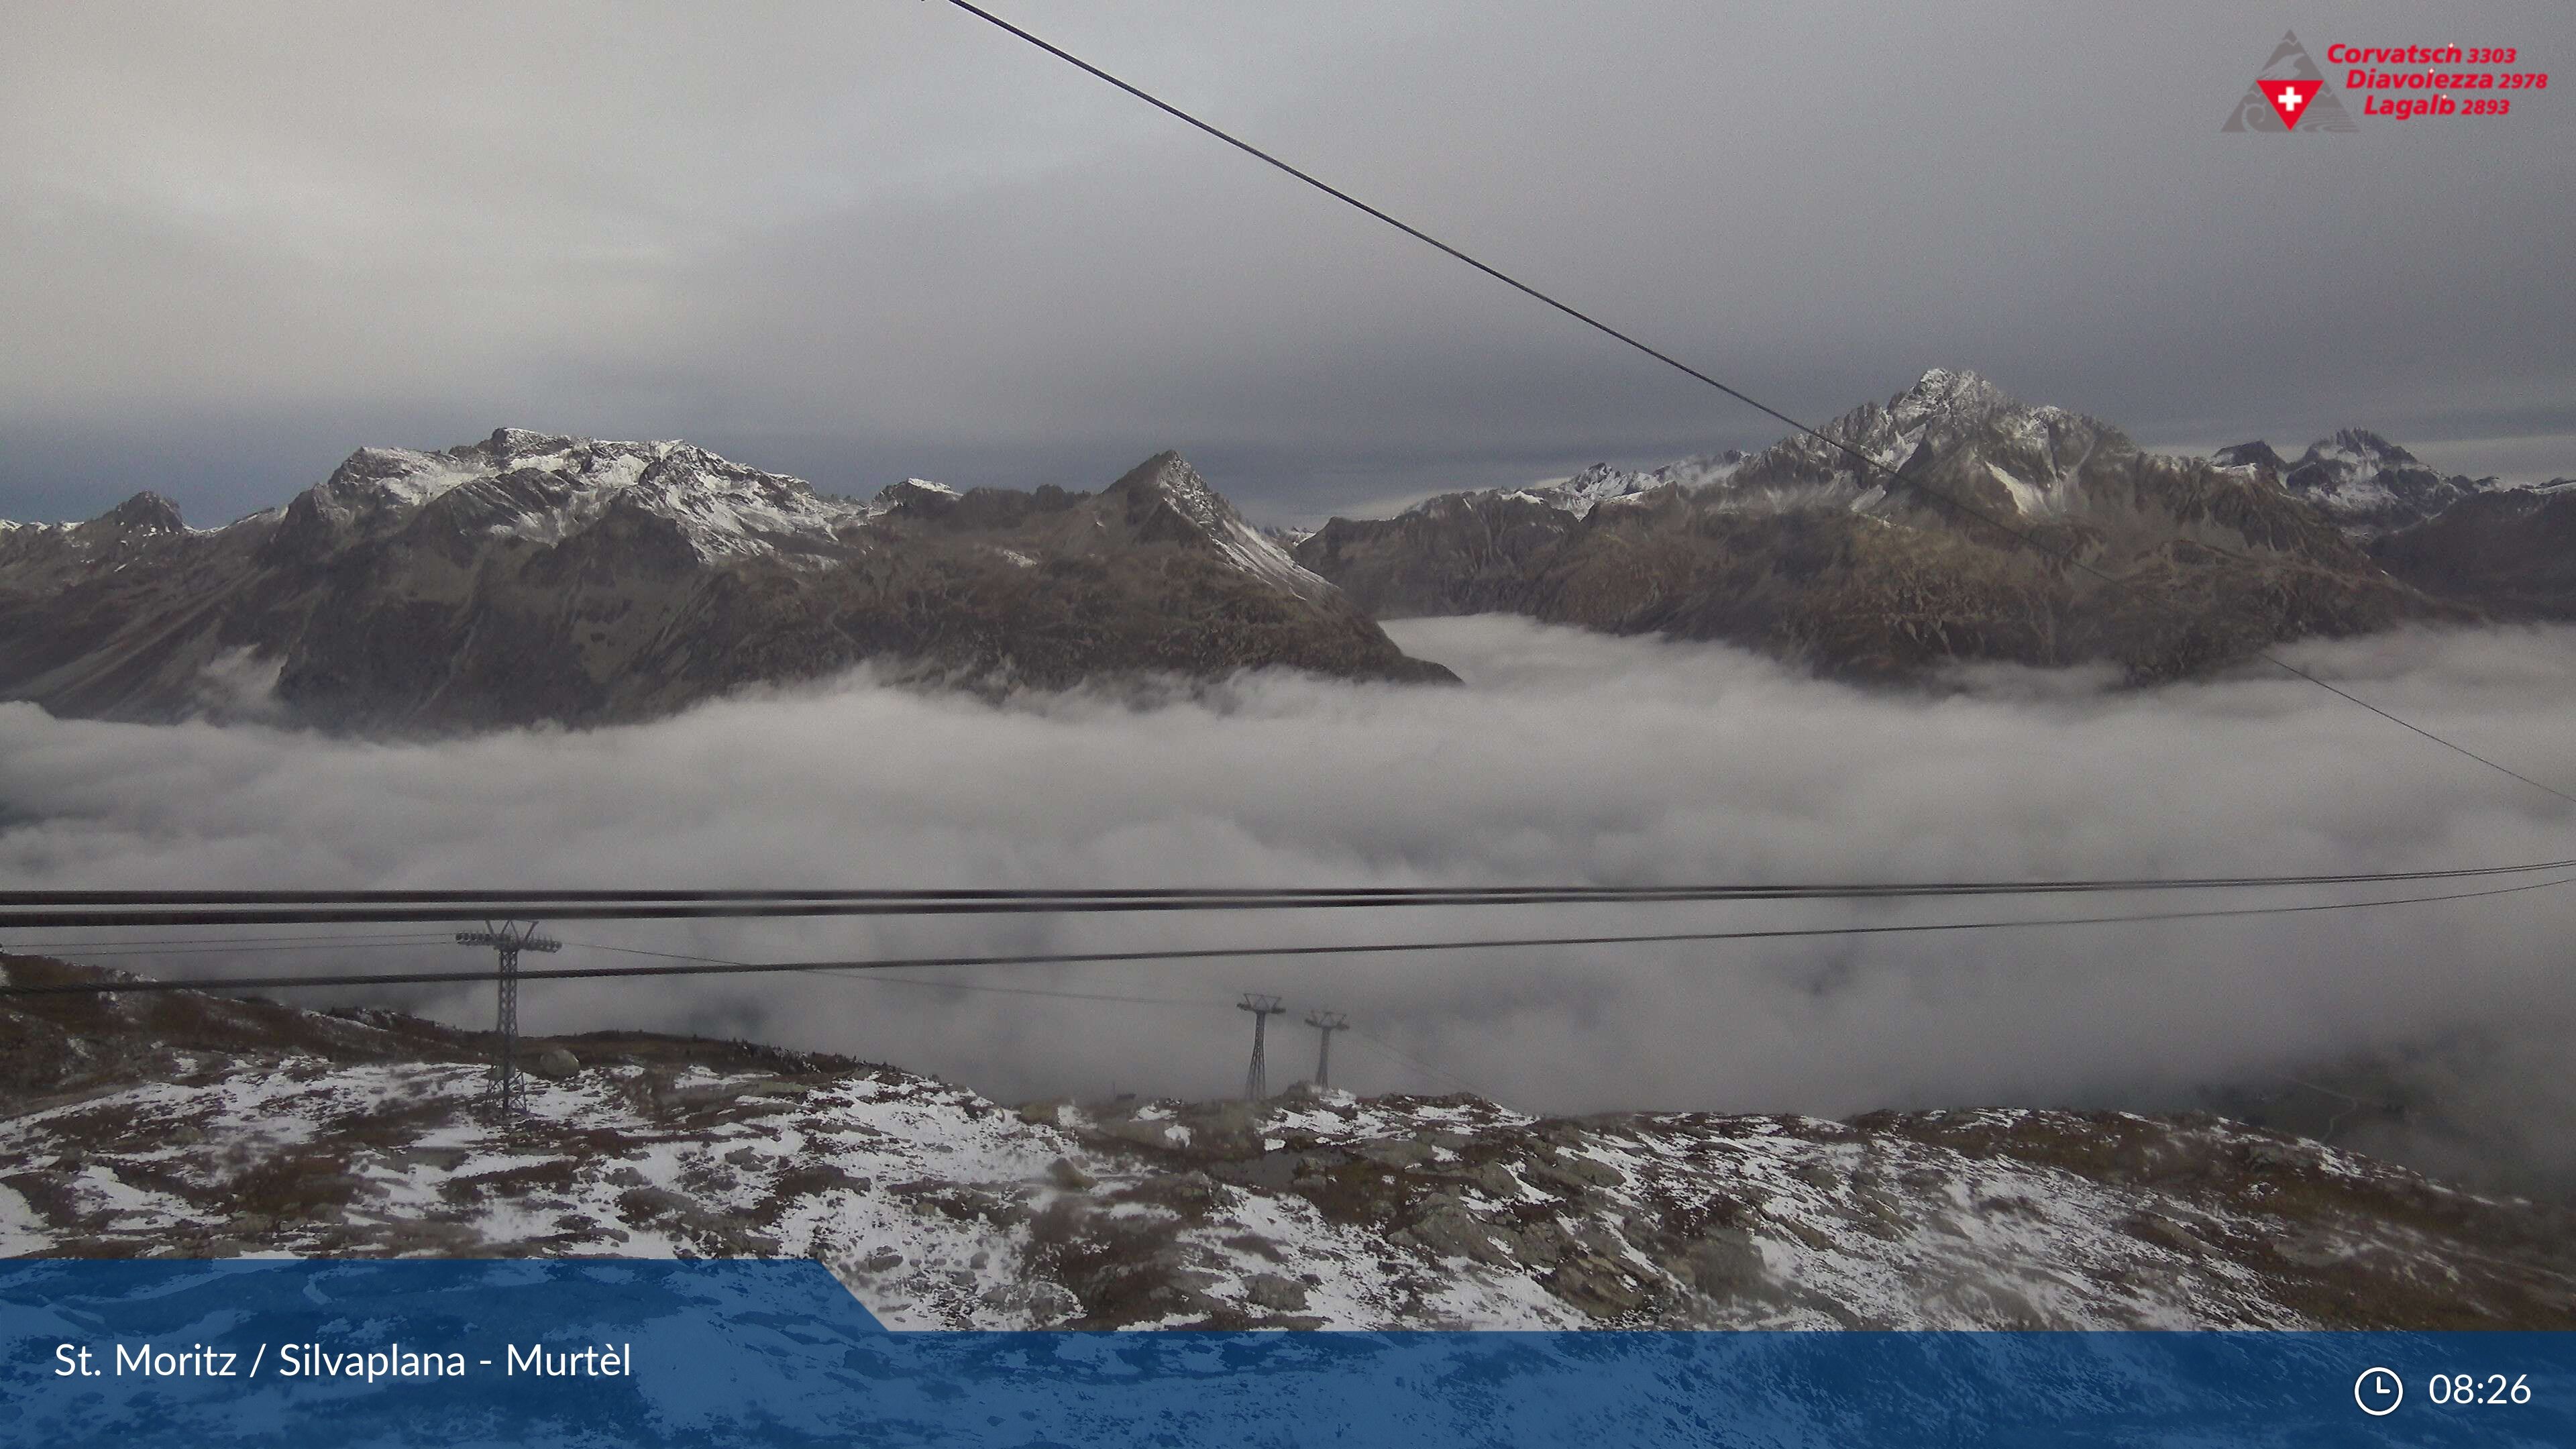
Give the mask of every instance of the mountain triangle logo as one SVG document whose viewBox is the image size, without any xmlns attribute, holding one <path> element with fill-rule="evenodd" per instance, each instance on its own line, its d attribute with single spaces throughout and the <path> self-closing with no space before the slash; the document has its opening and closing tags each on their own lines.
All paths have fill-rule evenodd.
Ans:
<svg viewBox="0 0 2576 1449">
<path fill-rule="evenodd" d="M 2293 33 L 2287 32 L 2225 123 L 2221 131 L 2307 132 L 2352 131 L 2359 129 L 2335 93 L 2325 86 L 2324 76 Z"/>
</svg>

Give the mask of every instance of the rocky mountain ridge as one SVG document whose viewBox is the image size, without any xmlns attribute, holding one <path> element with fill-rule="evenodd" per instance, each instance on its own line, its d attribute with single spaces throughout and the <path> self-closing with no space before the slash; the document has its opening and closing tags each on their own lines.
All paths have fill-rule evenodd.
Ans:
<svg viewBox="0 0 2576 1449">
<path fill-rule="evenodd" d="M 2311 444 L 2296 461 L 2285 460 L 2261 439 L 2220 449 L 2212 458 L 2220 467 L 2244 470 L 2270 480 L 2330 518 L 2349 535 L 2365 542 L 2435 518 L 2466 499 L 2505 488 L 2498 478 L 2439 474 L 2404 448 L 2369 430 L 2345 429 Z"/>
<path fill-rule="evenodd" d="M 2327 517 L 2255 469 L 2147 454 L 2111 424 L 2055 407 L 2022 405 L 1974 374 L 1934 368 L 1904 391 L 1738 461 L 1681 471 L 1659 486 L 1597 497 L 1580 509 L 1531 489 L 1444 495 L 1388 520 L 1335 520 L 1295 547 L 1295 557 L 1382 617 L 1503 610 L 1615 632 L 1734 641 L 1855 677 L 1903 678 L 1955 661 L 1999 660 L 2043 666 L 2108 660 L 2143 682 L 2219 669 L 2281 639 L 2372 631 L 2408 620 L 2467 616 L 2391 577 Z"/>
<path fill-rule="evenodd" d="M 2546 545 L 2576 519 L 2576 488 L 2513 489 L 2435 473 L 2385 437 L 2347 429 L 2289 461 L 2257 441 L 2204 460 L 2148 455 L 2112 425 L 2061 408 L 2023 405 L 1972 373 L 1934 368 L 1905 390 L 1750 456 L 1728 452 L 1643 471 L 1598 465 L 1549 485 L 1442 495 L 1390 519 L 1336 520 L 1313 532 L 1256 529 L 1177 455 L 1160 454 L 1099 492 L 969 490 L 906 478 L 865 501 L 835 497 L 681 443 L 613 443 L 511 430 L 441 453 L 365 448 L 294 501 L 216 530 L 189 530 L 168 500 L 146 493 L 80 525 L 0 525 L 0 693 L 68 715 L 134 720 L 257 717 L 339 729 L 410 731 L 644 720 L 732 690 L 820 679 L 864 664 L 890 680 L 1002 691 L 1285 666 L 1356 679 L 1447 680 L 1445 669 L 1403 656 L 1375 619 L 1502 610 L 1601 630 L 1736 642 L 1856 679 L 1915 681 L 1957 662 L 2110 663 L 2138 683 L 2207 674 L 2287 639 L 2362 633 L 2414 621 L 2576 617 L 2576 585 Z"/>
<path fill-rule="evenodd" d="M 1597 462 L 1560 481 L 1511 491 L 1582 517 L 1599 504 L 1632 498 L 1667 487 L 1697 489 L 1726 481 L 1744 462 L 1746 456 L 1736 449 L 1721 453 L 1688 458 L 1650 470 L 1628 470 Z"/>
<path fill-rule="evenodd" d="M 1158 674 L 1202 678 L 1273 664 L 1356 678 L 1443 680 L 1445 669 L 1406 657 L 1336 588 L 1299 567 L 1174 453 L 1153 457 L 1099 492 L 968 490 L 904 479 L 866 503 L 822 495 L 800 480 L 744 467 L 683 442 L 620 443 L 507 430 L 441 453 L 364 448 L 295 500 L 216 530 L 187 530 L 168 501 L 145 493 L 89 523 L 0 527 L 0 697 L 33 700 L 60 714 L 141 720 L 262 712 L 326 727 L 400 729 L 608 723 L 652 717 L 745 685 L 793 683 L 871 663 L 890 675 L 998 691 Z"/>
<path fill-rule="evenodd" d="M 829 1265 L 888 1326 L 903 1328 L 1163 1327 L 2576 1328 L 2576 1251 L 2566 1211 L 2460 1192 L 2368 1158 L 2212 1117 L 1994 1110 L 1874 1114 L 1846 1121 L 1688 1112 L 1538 1119 L 1479 1099 L 1293 1094 L 1267 1103 L 1043 1102 L 1012 1109 L 890 1067 L 735 1043 L 609 1032 L 526 1044 L 541 1070 L 526 1121 L 507 1129 L 478 1114 L 490 1039 L 388 1011 L 327 1012 L 181 992 L 0 999 L 0 1253 L 80 1256 L 389 1255 L 811 1256 Z M 0 963 L 14 986 L 102 978 L 95 968 L 20 956 Z"/>
</svg>

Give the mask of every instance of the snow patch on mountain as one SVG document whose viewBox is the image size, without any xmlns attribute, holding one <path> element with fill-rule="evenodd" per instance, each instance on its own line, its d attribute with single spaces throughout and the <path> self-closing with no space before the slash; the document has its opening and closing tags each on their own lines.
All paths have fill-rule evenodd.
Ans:
<svg viewBox="0 0 2576 1449">
<path fill-rule="evenodd" d="M 504 426 L 479 442 L 435 452 L 374 446 L 357 449 L 325 480 L 286 505 L 240 521 L 275 526 L 298 516 L 343 540 L 384 538 L 433 515 L 471 533 L 556 547 L 601 524 L 614 510 L 633 509 L 669 521 L 703 561 L 774 557 L 817 564 L 854 530 L 912 506 L 937 509 L 961 500 L 961 490 L 933 480 L 907 476 L 862 502 L 821 494 L 804 480 L 745 467 L 681 440 L 623 441 L 570 437 Z M 1331 594 L 1331 586 L 1293 561 L 1279 539 L 1249 524 L 1187 462 L 1166 454 L 1150 486 L 1237 568 L 1310 600 Z M 0 523 L 0 537 L 15 547 L 70 544 L 76 556 L 127 538 L 181 529 L 176 509 L 155 495 L 142 494 L 97 519 L 77 524 Z"/>
<path fill-rule="evenodd" d="M 1159 454 L 1112 486 L 1152 493 L 1214 545 L 1220 554 L 1245 572 L 1305 599 L 1322 599 L 1337 592 L 1329 582 L 1298 564 L 1276 540 L 1252 525 L 1177 453 Z"/>
<path fill-rule="evenodd" d="M 2013 405 L 1999 387 L 1974 372 L 1937 367 L 1925 370 L 1912 385 L 1889 401 L 1886 412 L 1900 430 L 1937 418 L 1982 415 Z"/>
<path fill-rule="evenodd" d="M 2367 539 L 2435 518 L 2466 498 L 2508 487 L 2497 478 L 2440 474 L 2402 446 L 2366 429 L 2343 429 L 2313 443 L 2295 460 L 2285 460 L 2263 440 L 2222 448 L 2213 455 L 2215 465 L 2250 478 L 2266 478 L 2327 515 L 2349 536 Z"/>
<path fill-rule="evenodd" d="M 2061 407 L 2020 405 L 1989 380 L 1962 369 L 1932 368 L 1883 404 L 1866 404 L 1810 433 L 1797 433 L 1752 456 L 1735 451 L 1687 458 L 1648 471 L 1597 463 L 1563 480 L 1483 495 L 1536 502 L 1585 518 L 1602 505 L 1631 502 L 1663 488 L 1677 488 L 1699 509 L 1772 513 L 1834 507 L 1873 515 L 1891 503 L 1888 480 L 1914 457 L 1930 436 L 1976 439 L 1988 470 L 2021 515 L 2063 514 L 2073 503 L 2073 479 L 2116 430 Z M 1408 511 L 1420 514 L 1443 502 L 1433 499 Z"/>
<path fill-rule="evenodd" d="M 864 517 L 872 520 L 909 505 L 950 503 L 962 496 L 958 490 L 945 484 L 919 477 L 906 477 L 881 489 L 863 508 Z"/>
<path fill-rule="evenodd" d="M 363 447 L 294 504 L 335 531 L 382 537 L 435 511 L 476 532 L 554 546 L 598 524 L 614 507 L 632 507 L 670 520 L 700 557 L 708 559 L 796 552 L 865 517 L 859 505 L 821 496 L 801 480 L 742 467 L 681 441 L 595 441 L 503 427 L 481 442 L 439 452 Z"/>
<path fill-rule="evenodd" d="M 1744 462 L 1745 454 L 1731 450 L 1721 454 L 1693 456 L 1649 470 L 1631 470 L 1597 462 L 1566 478 L 1513 490 L 1495 490 L 1501 495 L 1537 502 L 1584 517 L 1602 504 L 1625 502 L 1671 486 L 1689 492 L 1724 482 Z"/>
<path fill-rule="evenodd" d="M 23 1196 L 14 1189 L 0 1184 L 0 1257 L 21 1257 L 33 1255 L 53 1247 L 54 1238 L 46 1229 L 44 1221 Z"/>
<path fill-rule="evenodd" d="M 494 470 L 487 457 L 383 447 L 363 447 L 351 455 L 325 486 L 335 495 L 366 498 L 415 509 L 459 486 L 491 475 Z"/>
</svg>

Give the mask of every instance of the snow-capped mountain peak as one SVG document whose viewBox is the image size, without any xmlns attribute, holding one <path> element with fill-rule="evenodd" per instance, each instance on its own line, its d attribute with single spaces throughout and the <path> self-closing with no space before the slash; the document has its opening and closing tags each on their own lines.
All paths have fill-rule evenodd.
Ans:
<svg viewBox="0 0 2576 1449">
<path fill-rule="evenodd" d="M 1901 390 L 1717 469 L 1701 487 L 1662 489 L 1631 504 L 1594 503 L 1582 516 L 1545 488 L 1446 496 L 1391 520 L 1338 520 L 1298 547 L 1298 557 L 1381 615 L 1515 611 L 1607 630 L 1747 642 L 1866 674 L 1900 676 L 1961 659 L 2007 658 L 2051 665 L 2108 657 L 2140 679 L 2180 678 L 2231 656 L 2248 637 L 2300 637 L 2324 626 L 2356 633 L 2413 616 L 2424 604 L 2278 487 L 2197 459 L 2150 455 L 2112 425 L 2066 408 L 2021 404 L 1975 373 L 1940 367 Z M 2086 591 L 2070 577 L 2135 568 L 2224 581 L 2223 587 Z M 1557 485 L 1577 495 L 1640 486 L 1644 477 L 1595 468 Z M 2238 579 L 2267 575 L 2277 557 L 2297 558 L 2306 571 L 2289 587 L 2242 588 Z"/>
<path fill-rule="evenodd" d="M 1795 433 L 1753 456 L 1734 451 L 1690 457 L 1647 471 L 1596 463 L 1555 482 L 1493 492 L 1588 517 L 1601 506 L 1677 486 L 1697 509 L 1778 512 L 1825 506 L 1876 514 L 1891 507 L 1887 475 L 1903 467 L 1936 434 L 1945 462 L 1965 457 L 1964 471 L 2004 490 L 1987 502 L 2028 515 L 2060 514 L 2072 504 L 2071 481 L 2087 460 L 2133 446 L 2111 426 L 2061 407 L 2022 405 L 1974 371 L 1934 367 L 1882 404 L 1867 403 L 1809 433 Z M 1450 506 L 1446 496 L 1415 507 L 1414 513 Z"/>
<path fill-rule="evenodd" d="M 2440 474 L 2403 447 L 2372 431 L 2348 427 L 2310 444 L 2295 461 L 2286 460 L 2261 439 L 2220 449 L 2212 460 L 2221 467 L 2274 478 L 2288 492 L 2324 513 L 2350 536 L 2365 538 L 2391 532 L 2439 515 L 2464 498 L 2502 486 L 2497 479 Z"/>
<path fill-rule="evenodd" d="M 2212 456 L 2213 463 L 2221 469 L 2253 471 L 2268 469 L 2277 474 L 2286 471 L 2289 465 L 2267 442 L 2260 439 L 2220 448 Z"/>
<path fill-rule="evenodd" d="M 1179 453 L 1167 451 L 1150 458 L 1112 484 L 1105 494 L 1124 496 L 1126 520 L 1142 540 L 1158 542 L 1190 542 L 1202 538 L 1234 565 L 1267 582 L 1311 601 L 1335 594 L 1333 585 L 1299 565 L 1280 544 L 1247 521 Z"/>
<path fill-rule="evenodd" d="M 748 469 L 683 441 L 619 441 L 579 438 L 504 427 L 479 442 L 436 452 L 376 447 L 362 448 L 288 510 L 334 535 L 377 536 L 417 525 L 556 544 L 598 523 L 614 507 L 636 509 L 668 520 L 702 559 L 801 552 L 865 516 L 859 505 L 823 497 L 800 479 Z"/>
<path fill-rule="evenodd" d="M 2375 471 L 2380 468 L 2395 466 L 2421 466 L 2419 459 L 2406 449 L 2368 429 L 2340 429 L 2327 438 L 2311 445 L 2302 461 L 2329 461 L 2346 464 L 2357 470 Z"/>
<path fill-rule="evenodd" d="M 2311 444 L 2302 456 L 2284 471 L 2314 475 L 2308 486 L 2319 492 L 2365 488 L 2383 473 L 2398 471 L 2430 472 L 2414 454 L 2372 431 L 2347 427 Z"/>
<path fill-rule="evenodd" d="M 2013 404 L 2000 388 L 1974 372 L 1936 367 L 1924 371 L 1913 385 L 1890 400 L 1886 410 L 1899 427 L 1910 427 L 1936 417 L 1979 416 Z"/>
<path fill-rule="evenodd" d="M 1520 491 L 1527 496 L 1582 517 L 1602 503 L 1641 495 L 1666 484 L 1658 472 L 1624 469 L 1599 461 L 1556 483 Z"/>
<path fill-rule="evenodd" d="M 2079 476 L 2089 462 L 2133 447 L 2117 428 L 2064 408 L 2020 403 L 1974 372 L 1935 367 L 1881 405 L 1867 404 L 1824 425 L 1817 436 L 1794 434 L 1752 458 L 1721 487 L 1701 496 L 1702 505 L 1771 511 L 1832 506 L 1881 516 L 1909 501 L 1890 494 L 1890 477 L 1925 455 L 1951 479 L 1948 489 L 1967 489 L 1970 502 L 2031 517 L 2061 515 L 2080 504 Z"/>
<path fill-rule="evenodd" d="M 907 478 L 865 503 L 732 462 L 683 441 L 599 441 L 504 428 L 475 443 L 436 452 L 367 447 L 287 504 L 205 532 L 181 530 L 174 508 L 148 497 L 81 525 L 0 528 L 0 595 L 44 650 L 0 651 L 0 692 L 105 717 L 171 719 L 244 708 L 231 681 L 246 658 L 261 671 L 256 708 L 335 728 L 428 728 L 647 719 L 741 687 L 825 678 L 867 663 L 897 679 L 984 689 L 1065 688 L 1112 677 L 1208 678 L 1273 665 L 1370 678 L 1449 681 L 1446 669 L 1408 657 L 1334 586 L 1297 565 L 1176 456 L 1162 455 L 1105 491 L 956 489 Z M 1221 614 L 1225 627 L 1191 634 L 1172 621 Z"/>
<path fill-rule="evenodd" d="M 1723 483 L 1747 458 L 1741 451 L 1729 450 L 1721 453 L 1694 456 L 1648 470 L 1629 469 L 1598 461 L 1565 478 L 1515 489 L 1497 490 L 1499 494 L 1521 498 L 1587 518 L 1596 507 L 1642 497 L 1659 489 L 1677 487 L 1687 492 Z M 1436 498 L 1414 507 L 1417 512 L 1443 501 Z"/>
<path fill-rule="evenodd" d="M 378 506 L 415 508 L 490 470 L 474 466 L 449 453 L 370 446 L 355 451 L 316 489 L 327 501 L 353 507 Z"/>
<path fill-rule="evenodd" d="M 124 534 L 176 533 L 185 529 L 181 514 L 175 503 L 155 492 L 145 491 L 133 495 L 93 523 L 109 525 Z"/>
</svg>

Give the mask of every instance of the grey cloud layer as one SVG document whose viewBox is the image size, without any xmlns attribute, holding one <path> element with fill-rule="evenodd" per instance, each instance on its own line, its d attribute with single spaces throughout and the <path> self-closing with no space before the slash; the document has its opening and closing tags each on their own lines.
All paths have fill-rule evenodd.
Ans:
<svg viewBox="0 0 2576 1449">
<path fill-rule="evenodd" d="M 273 503 L 362 441 L 443 446 L 508 422 L 610 436 L 682 435 L 850 490 L 920 471 L 968 482 L 1093 484 L 1160 446 L 1180 446 L 1269 515 L 1311 515 L 1425 487 L 1508 482 L 1590 459 L 1768 442 L 1778 430 L 938 5 L 703 7 L 33 7 L 0 61 L 0 313 L 23 343 L 0 358 L 0 514 L 78 515 L 151 484 L 207 519 Z M 2380 426 L 2447 466 L 2576 469 L 2530 435 L 2567 434 L 2575 300 L 2550 249 L 2576 185 L 2567 109 L 2546 96 L 2497 124 L 2383 125 L 2349 137 L 2226 137 L 2216 130 L 2281 23 L 2226 6 L 2127 12 L 2000 4 L 1845 15 L 1707 7 L 1028 4 L 1012 14 L 1806 414 L 1889 393 L 1929 363 L 1975 366 L 2022 393 L 2099 413 L 2157 443 Z M 2443 23 L 2548 56 L 2576 54 L 2576 20 L 2563 5 L 2454 6 Z M 2416 35 L 2421 11 L 2391 4 L 2345 9 L 2307 40 Z"/>
<path fill-rule="evenodd" d="M 2123 695 L 2079 677 L 1986 672 L 1946 698 L 1873 694 L 1805 679 L 1730 649 L 1616 640 L 1490 618 L 1398 624 L 1407 649 L 1458 668 L 1466 689 L 1399 689 L 1255 676 L 1204 700 L 1045 699 L 1003 709 L 850 682 L 828 690 L 719 704 L 649 727 L 386 746 L 217 727 L 150 728 L 55 721 L 26 706 L 0 707 L 0 879 L 15 887 L 583 885 L 1072 886 L 1943 878 L 2402 869 L 2568 856 L 2565 809 L 2301 683 L 2252 678 Z M 974 982 L 1188 998 L 1202 1007 L 1123 1006 L 800 977 L 530 988 L 526 1012 L 540 1030 L 659 1025 L 842 1050 L 948 1074 L 1004 1097 L 1113 1088 L 1210 1096 L 1239 1081 L 1245 1033 L 1232 994 L 1257 988 L 1348 1011 L 1370 1032 L 1512 1102 L 1560 1110 L 1658 1106 L 1849 1112 L 1886 1104 L 2151 1099 L 2465 1033 L 2559 1032 L 2576 1013 L 2576 986 L 2562 970 L 2570 900 L 2547 890 L 2475 902 L 2281 918 L 1749 944 L 987 972 Z M 559 928 L 574 940 L 777 959 L 1652 930 L 2176 908 L 2168 896 L 2137 902 L 1519 912 L 1392 911 L 1347 915 Z M 2569 772 L 2562 706 L 2576 682 L 2576 632 L 2404 635 L 2305 650 L 2301 657 L 2369 698 L 2547 778 Z M 168 971 L 471 963 L 449 949 L 163 961 Z M 1358 1042 L 1336 1066 L 1367 1090 L 1445 1086 Z M 489 1010 L 480 992 L 400 996 L 464 1022 Z M 1283 1079 L 1312 1047 L 1299 1027 L 1277 1049 Z"/>
</svg>

